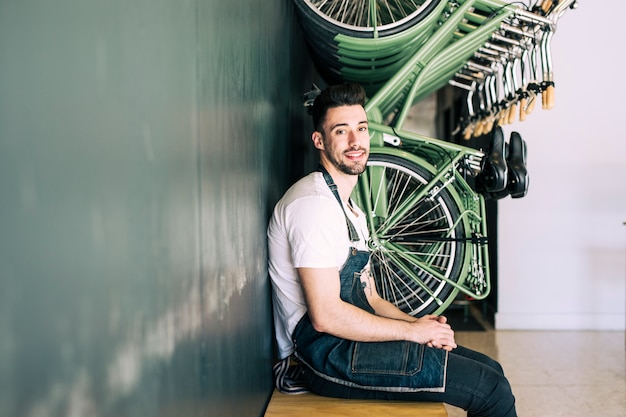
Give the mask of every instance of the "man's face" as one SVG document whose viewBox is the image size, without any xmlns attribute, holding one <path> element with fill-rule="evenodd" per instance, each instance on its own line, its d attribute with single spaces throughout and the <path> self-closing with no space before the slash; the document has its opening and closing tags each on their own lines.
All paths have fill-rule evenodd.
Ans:
<svg viewBox="0 0 626 417">
<path fill-rule="evenodd" d="M 368 128 L 367 116 L 362 106 L 358 105 L 351 105 L 332 108 L 328 109 L 323 126 L 323 132 L 317 132 L 319 136 L 316 141 L 314 132 L 314 140 L 316 147 L 322 151 L 321 156 L 322 160 L 326 159 L 331 164 L 340 172 L 351 175 L 360 175 L 365 169 L 370 149 L 370 138 Z"/>
</svg>

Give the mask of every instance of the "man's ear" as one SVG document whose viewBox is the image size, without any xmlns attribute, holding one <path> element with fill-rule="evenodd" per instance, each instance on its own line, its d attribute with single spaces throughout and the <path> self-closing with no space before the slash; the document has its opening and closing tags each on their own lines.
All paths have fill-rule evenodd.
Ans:
<svg viewBox="0 0 626 417">
<path fill-rule="evenodd" d="M 324 149 L 323 138 L 322 134 L 318 131 L 314 131 L 312 135 L 312 140 L 316 149 L 322 150 Z"/>
</svg>

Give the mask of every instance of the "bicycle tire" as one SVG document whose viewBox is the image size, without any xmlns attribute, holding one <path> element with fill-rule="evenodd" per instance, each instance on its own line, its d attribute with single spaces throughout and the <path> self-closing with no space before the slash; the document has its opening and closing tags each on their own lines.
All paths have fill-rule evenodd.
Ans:
<svg viewBox="0 0 626 417">
<path fill-rule="evenodd" d="M 348 36 L 366 38 L 374 37 L 375 29 L 379 38 L 402 32 L 408 28 L 415 26 L 433 11 L 441 0 L 355 0 L 348 2 L 344 0 L 294 0 L 304 22 L 310 23 L 319 30 L 326 31 L 336 34 L 340 33 Z M 376 28 L 369 22 L 369 9 L 371 1 L 376 1 L 379 13 Z"/>
<path fill-rule="evenodd" d="M 459 290 L 447 281 L 458 283 L 465 259 L 464 222 L 458 221 L 460 211 L 458 205 L 448 190 L 443 186 L 433 199 L 428 194 L 413 204 L 407 213 L 391 221 L 395 213 L 412 196 L 430 183 L 434 175 L 422 166 L 394 155 L 371 153 L 366 170 L 357 183 L 358 202 L 368 212 L 375 213 L 381 204 L 386 205 L 387 217 L 368 216 L 368 225 L 370 232 L 371 269 L 379 294 L 410 315 L 417 316 L 442 312 L 452 302 Z M 384 188 L 374 185 L 375 178 L 383 178 Z"/>
</svg>

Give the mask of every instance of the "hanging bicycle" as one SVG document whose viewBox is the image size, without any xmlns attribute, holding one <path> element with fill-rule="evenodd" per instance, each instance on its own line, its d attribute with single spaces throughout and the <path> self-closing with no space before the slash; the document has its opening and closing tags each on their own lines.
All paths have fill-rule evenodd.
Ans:
<svg viewBox="0 0 626 417">
<path fill-rule="evenodd" d="M 551 108 L 555 100 L 550 44 L 558 20 L 567 8 L 574 8 L 576 0 L 546 1 L 527 7 L 498 0 L 443 1 L 439 0 L 294 0 L 301 26 L 318 70 L 328 84 L 344 81 L 358 82 L 365 87 L 369 97 L 366 108 L 370 125 L 371 151 L 367 169 L 360 178 L 353 197 L 366 214 L 369 228 L 372 269 L 380 294 L 411 315 L 437 314 L 445 310 L 460 292 L 475 299 L 484 299 L 490 291 L 485 210 L 485 198 L 522 197 L 527 193 L 528 179 L 525 169 L 526 145 L 519 135 L 512 135 L 507 144 L 499 126 L 513 122 L 518 112 L 521 120 L 529 114 L 537 98 L 541 95 L 544 108 Z M 483 151 L 423 136 L 403 129 L 411 106 L 447 84 L 468 90 L 467 115 L 457 126 L 466 136 L 491 134 L 491 147 Z"/>
</svg>

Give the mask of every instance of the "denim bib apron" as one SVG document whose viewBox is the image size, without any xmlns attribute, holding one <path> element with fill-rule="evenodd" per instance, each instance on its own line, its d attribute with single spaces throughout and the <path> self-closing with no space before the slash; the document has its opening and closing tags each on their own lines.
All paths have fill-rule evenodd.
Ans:
<svg viewBox="0 0 626 417">
<path fill-rule="evenodd" d="M 415 392 L 420 391 L 443 392 L 445 388 L 445 373 L 447 362 L 447 351 L 433 348 L 407 341 L 371 342 L 357 342 L 343 339 L 314 330 L 307 312 L 295 328 L 293 335 L 296 357 L 317 376 L 333 383 L 360 389 L 393 392 Z M 374 314 L 374 310 L 368 302 L 361 281 L 361 273 L 369 260 L 369 252 L 351 247 L 346 261 L 340 272 L 341 300 Z M 326 182 L 344 210 L 340 198 L 332 178 L 324 168 L 320 167 Z M 346 215 L 346 220 L 351 242 L 359 241 L 359 237 L 353 225 Z"/>
</svg>

